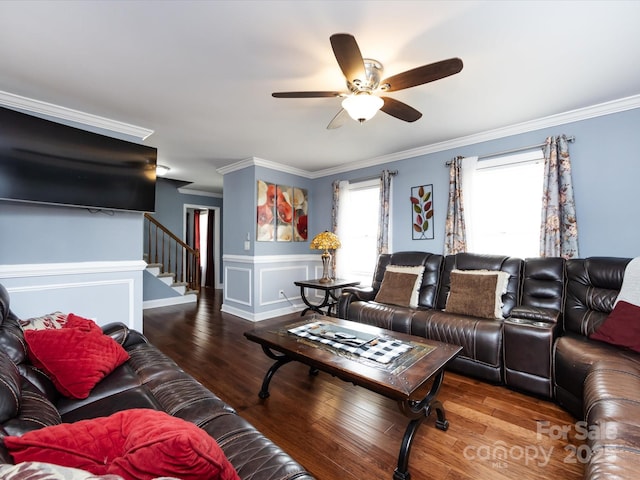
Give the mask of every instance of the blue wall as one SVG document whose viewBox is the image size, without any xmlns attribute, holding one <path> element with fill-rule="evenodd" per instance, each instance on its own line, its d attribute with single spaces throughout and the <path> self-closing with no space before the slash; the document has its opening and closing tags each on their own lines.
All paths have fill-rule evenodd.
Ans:
<svg viewBox="0 0 640 480">
<path fill-rule="evenodd" d="M 91 211 L 81 208 L 0 201 L 0 265 L 102 261 L 142 260 L 142 242 L 143 218 L 142 213 L 114 211 Z"/>
<path fill-rule="evenodd" d="M 566 134 L 576 136 L 576 142 L 569 145 L 572 162 L 572 171 L 579 232 L 579 252 L 581 257 L 596 256 L 610 256 L 633 257 L 640 255 L 640 204 L 636 196 L 640 179 L 640 108 L 476 144 L 317 179 L 313 183 L 314 196 L 310 205 L 316 231 L 330 227 L 331 197 L 331 182 L 336 179 L 351 180 L 379 174 L 383 167 L 400 171 L 393 181 L 392 220 L 392 247 L 393 251 L 418 250 L 442 253 L 448 190 L 448 170 L 444 164 L 456 156 L 484 155 L 544 142 L 546 136 Z M 434 240 L 411 240 L 411 212 L 408 198 L 411 187 L 423 184 L 434 184 Z"/>
<path fill-rule="evenodd" d="M 260 180 L 271 183 L 308 189 L 310 206 L 314 203 L 313 196 L 314 189 L 312 180 L 298 175 L 275 170 L 258 165 L 244 168 L 224 175 L 224 186 L 225 212 L 227 218 L 223 240 L 224 254 L 257 256 L 270 255 L 306 254 L 311 253 L 309 249 L 309 241 L 303 242 L 256 242 L 256 211 L 257 181 Z M 309 236 L 313 235 L 315 226 L 319 221 L 310 216 L 309 223 Z M 244 243 L 248 232 L 250 240 L 250 250 L 244 250 Z"/>
<path fill-rule="evenodd" d="M 112 322 L 122 322 L 138 330 L 142 330 L 142 278 L 143 274 L 142 249 L 143 215 L 137 212 L 99 211 L 80 208 L 0 201 L 0 281 L 10 292 L 12 309 L 21 319 L 57 311 L 72 312 L 95 320 L 102 325 Z"/>
<path fill-rule="evenodd" d="M 158 178 L 156 185 L 156 200 L 154 217 L 173 232 L 182 238 L 183 231 L 184 209 L 184 205 L 199 205 L 213 207 L 219 207 L 222 215 L 223 198 L 202 195 L 184 194 L 177 190 L 184 185 L 184 182 Z"/>
</svg>

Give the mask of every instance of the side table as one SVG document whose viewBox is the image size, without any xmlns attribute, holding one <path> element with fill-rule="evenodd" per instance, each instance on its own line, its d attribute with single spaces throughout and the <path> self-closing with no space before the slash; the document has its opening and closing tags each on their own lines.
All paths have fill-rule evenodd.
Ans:
<svg viewBox="0 0 640 480">
<path fill-rule="evenodd" d="M 335 279 L 330 282 L 322 282 L 318 279 L 312 279 L 314 280 L 295 281 L 294 284 L 300 287 L 301 297 L 307 307 L 302 311 L 301 316 L 303 316 L 310 310 L 322 315 L 326 315 L 331 316 L 332 307 L 337 303 L 338 299 L 336 295 L 336 290 L 351 286 L 359 285 L 360 281 L 350 281 L 342 279 Z M 324 299 L 318 304 L 313 304 L 306 298 L 305 288 L 324 291 Z M 326 312 L 321 309 L 327 308 Z"/>
</svg>

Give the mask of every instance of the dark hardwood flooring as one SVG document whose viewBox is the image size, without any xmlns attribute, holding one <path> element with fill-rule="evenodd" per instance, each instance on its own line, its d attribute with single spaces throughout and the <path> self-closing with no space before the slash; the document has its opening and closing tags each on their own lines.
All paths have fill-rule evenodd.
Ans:
<svg viewBox="0 0 640 480">
<path fill-rule="evenodd" d="M 151 342 L 207 387 L 232 406 L 245 418 L 303 465 L 319 480 L 366 480 L 391 479 L 407 420 L 400 412 L 395 402 L 322 373 L 315 377 L 308 375 L 308 368 L 295 362 L 283 366 L 275 375 L 270 386 L 271 396 L 265 400 L 258 399 L 258 394 L 264 374 L 273 362 L 262 351 L 259 345 L 245 339 L 243 332 L 254 327 L 254 323 L 220 312 L 222 291 L 203 288 L 199 303 L 150 309 L 144 312 L 144 333 Z M 445 433 L 435 428 L 433 414 L 419 429 L 413 444 L 409 465 L 412 480 L 440 479 L 453 480 L 481 479 L 502 480 L 555 478 L 569 480 L 582 478 L 583 466 L 575 452 L 580 443 L 570 434 L 568 440 L 537 433 L 538 422 L 545 421 L 552 427 L 573 429 L 576 420 L 553 403 L 463 376 L 447 372 L 439 397 L 445 407 L 451 427 Z M 299 319 L 297 314 L 259 322 L 259 326 L 289 318 Z"/>
</svg>

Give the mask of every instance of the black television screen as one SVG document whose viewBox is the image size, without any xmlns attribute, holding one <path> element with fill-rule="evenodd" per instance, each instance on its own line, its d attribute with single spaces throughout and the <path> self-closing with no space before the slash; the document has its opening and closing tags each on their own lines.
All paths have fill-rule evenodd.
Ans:
<svg viewBox="0 0 640 480">
<path fill-rule="evenodd" d="M 157 149 L 79 129 L 5 108 L 0 108 L 0 199 L 87 207 L 91 208 L 140 211 L 155 211 L 155 193 Z"/>
</svg>

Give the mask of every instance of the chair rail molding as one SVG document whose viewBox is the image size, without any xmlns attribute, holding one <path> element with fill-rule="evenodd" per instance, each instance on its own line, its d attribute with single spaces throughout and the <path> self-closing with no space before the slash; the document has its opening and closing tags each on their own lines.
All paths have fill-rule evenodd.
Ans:
<svg viewBox="0 0 640 480">
<path fill-rule="evenodd" d="M 30 264 L 0 265 L 0 279 L 7 278 L 32 277 L 59 275 L 68 275 L 94 273 L 105 273 L 135 271 L 143 271 L 147 265 L 143 260 L 133 260 L 131 261 L 107 261 L 85 262 L 60 263 Z"/>
</svg>

